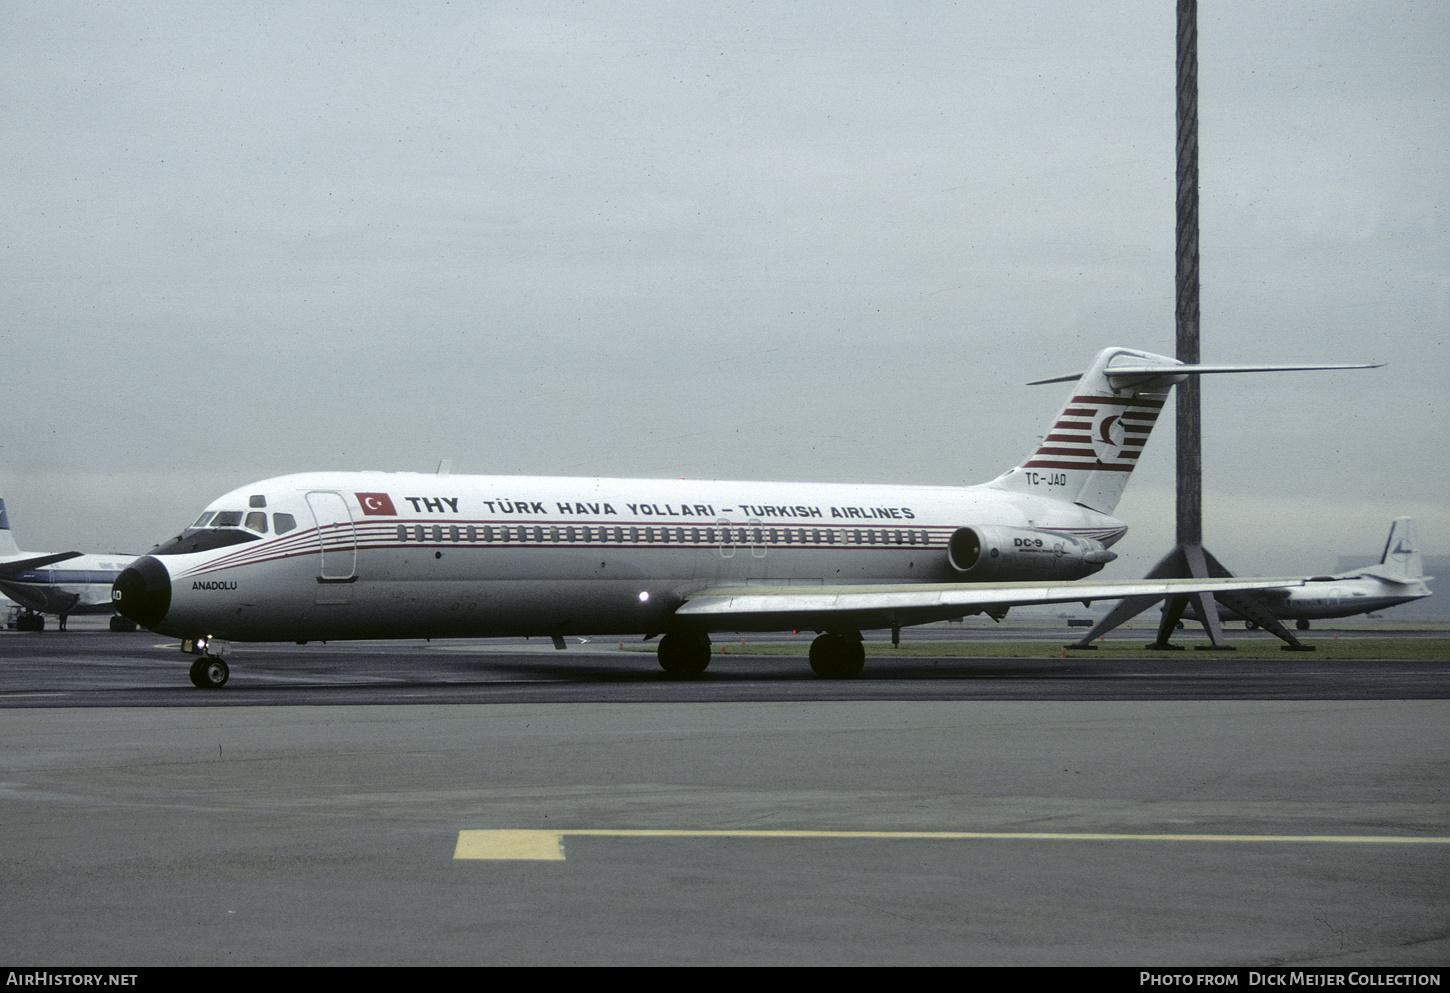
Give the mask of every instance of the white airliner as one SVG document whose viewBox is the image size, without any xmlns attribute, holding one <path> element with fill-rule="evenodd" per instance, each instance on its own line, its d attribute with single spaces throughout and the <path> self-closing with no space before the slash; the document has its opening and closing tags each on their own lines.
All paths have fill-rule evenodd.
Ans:
<svg viewBox="0 0 1450 993">
<path fill-rule="evenodd" d="M 1394 521 L 1379 563 L 1332 575 L 1308 577 L 1300 586 L 1260 590 L 1243 596 L 1278 620 L 1296 620 L 1298 630 L 1308 630 L 1313 620 L 1339 618 L 1381 610 L 1433 595 L 1423 574 L 1422 555 L 1418 546 L 1415 521 L 1402 516 Z M 1259 627 L 1263 620 L 1245 616 L 1219 603 L 1220 619 L 1245 620 L 1250 628 Z M 1196 619 L 1196 612 L 1191 602 L 1183 616 Z"/>
<path fill-rule="evenodd" d="M 65 629 L 68 616 L 78 614 L 112 614 L 111 630 L 116 631 L 134 631 L 134 622 L 116 615 L 112 599 L 112 587 L 122 569 L 136 557 L 132 554 L 86 555 L 75 551 L 56 553 L 33 553 L 20 551 L 9 524 L 4 502 L 0 498 L 0 591 L 24 610 L 16 622 L 17 630 L 44 630 L 44 613 L 59 615 L 59 628 Z"/>
<path fill-rule="evenodd" d="M 1076 583 L 1116 557 L 1109 549 L 1128 529 L 1112 515 L 1172 385 L 1192 374 L 1353 366 L 1188 366 L 1163 356 L 1113 347 L 1100 353 L 1087 373 L 1043 382 L 1079 382 L 1039 447 L 1023 463 L 984 485 L 945 487 L 347 472 L 293 474 L 244 486 L 212 502 L 192 525 L 122 571 L 113 591 L 118 611 L 149 629 L 182 639 L 198 687 L 219 687 L 228 679 L 226 642 L 480 636 L 547 636 L 562 649 L 565 635 L 661 635 L 657 661 L 669 673 L 699 673 L 710 663 L 710 631 L 812 630 L 819 633 L 809 652 L 812 671 L 827 677 L 855 676 L 864 664 L 861 630 L 890 629 L 982 612 L 1001 617 L 1011 606 L 1295 585 L 1299 580 L 1212 579 Z"/>
</svg>

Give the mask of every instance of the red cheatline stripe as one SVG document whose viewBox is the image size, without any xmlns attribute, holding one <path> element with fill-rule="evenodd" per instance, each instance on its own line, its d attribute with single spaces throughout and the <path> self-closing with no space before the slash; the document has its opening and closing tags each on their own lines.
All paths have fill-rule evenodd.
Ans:
<svg viewBox="0 0 1450 993">
<path fill-rule="evenodd" d="M 1148 409 L 1161 409 L 1166 402 L 1138 397 L 1079 396 L 1074 396 L 1070 402 L 1074 404 L 1107 404 L 1119 406 L 1136 406 Z"/>
<path fill-rule="evenodd" d="M 1033 468 L 1041 468 L 1082 469 L 1097 471 L 1116 471 L 1129 472 L 1135 467 L 1131 464 L 1122 465 L 1105 463 L 1088 464 L 1090 463 L 1060 462 L 1034 459 L 1024 463 L 1024 467 Z"/>
</svg>

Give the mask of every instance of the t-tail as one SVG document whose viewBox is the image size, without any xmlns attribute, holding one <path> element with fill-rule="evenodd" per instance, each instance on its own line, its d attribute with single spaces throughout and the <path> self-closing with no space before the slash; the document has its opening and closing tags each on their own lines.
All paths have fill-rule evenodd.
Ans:
<svg viewBox="0 0 1450 993">
<path fill-rule="evenodd" d="M 1369 364 L 1225 365 L 1185 364 L 1175 359 L 1151 353 L 1116 347 L 1101 351 L 1087 372 L 1041 380 L 1029 385 L 1077 381 L 1073 394 L 1036 450 L 1025 462 L 987 484 L 992 487 L 1070 502 L 1109 515 L 1117 505 L 1172 388 L 1189 377 L 1205 374 L 1374 368 Z"/>
<path fill-rule="evenodd" d="M 1122 348 L 1109 348 L 1099 353 L 1090 369 L 1079 377 L 1063 377 L 1039 382 L 1052 383 L 1077 378 L 1076 388 L 1035 451 L 1025 461 L 989 484 L 996 488 L 1039 495 L 1074 503 L 1110 515 L 1121 498 L 1175 380 L 1167 371 L 1180 364 L 1171 358 Z M 1162 367 L 1165 373 L 1148 379 L 1115 384 L 1109 373 L 1115 363 L 1137 369 L 1147 365 Z"/>
</svg>

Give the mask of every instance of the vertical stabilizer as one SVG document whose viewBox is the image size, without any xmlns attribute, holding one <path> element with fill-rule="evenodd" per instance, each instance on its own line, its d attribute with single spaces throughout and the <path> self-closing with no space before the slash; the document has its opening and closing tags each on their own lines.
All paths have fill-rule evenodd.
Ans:
<svg viewBox="0 0 1450 993">
<path fill-rule="evenodd" d="M 1381 560 L 1380 574 L 1401 577 L 1408 579 L 1419 579 L 1423 577 L 1422 555 L 1417 540 L 1417 527 L 1413 518 L 1401 517 L 1394 520 Z M 0 512 L 1 520 L 4 512 Z"/>
<path fill-rule="evenodd" d="M 1108 348 L 1098 354 L 1091 368 L 1078 379 L 1072 395 L 1035 451 L 1025 462 L 991 482 L 992 487 L 1064 500 L 1110 515 L 1122 496 L 1131 473 L 1162 410 L 1174 379 L 1175 359 L 1122 348 Z M 1146 366 L 1162 367 L 1165 374 L 1149 379 L 1125 380 L 1115 388 L 1108 375 L 1114 364 L 1139 368 Z"/>
<path fill-rule="evenodd" d="M 20 552 L 10 527 L 4 504 L 3 498 L 0 498 L 0 559 L 20 556 Z"/>
</svg>

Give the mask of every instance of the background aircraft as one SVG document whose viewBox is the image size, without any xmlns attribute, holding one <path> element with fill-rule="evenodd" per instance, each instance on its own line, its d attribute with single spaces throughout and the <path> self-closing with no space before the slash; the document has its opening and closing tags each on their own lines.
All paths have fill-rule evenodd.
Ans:
<svg viewBox="0 0 1450 993">
<path fill-rule="evenodd" d="M 219 687 L 227 682 L 226 642 L 521 635 L 550 637 L 562 649 L 566 635 L 661 635 L 657 661 L 669 673 L 699 673 L 710 663 L 710 631 L 817 630 L 810 654 L 811 670 L 825 678 L 854 677 L 864 663 L 861 630 L 899 627 L 983 612 L 1000 618 L 1011 606 L 1292 585 L 1289 580 L 1146 580 L 1080 583 L 1116 556 L 1109 549 L 1128 529 L 1112 515 L 1173 384 L 1202 373 L 1265 371 L 1272 367 L 1191 366 L 1154 354 L 1112 347 L 1100 352 L 1087 372 L 1049 382 L 1076 381 L 1065 405 L 1031 456 L 989 483 L 965 487 L 398 474 L 371 472 L 307 473 L 259 481 L 216 499 L 190 527 L 123 570 L 114 587 L 118 611 L 154 631 L 183 638 L 183 650 L 199 656 L 190 673 L 198 688 Z"/>
<path fill-rule="evenodd" d="M 75 614 L 110 614 L 112 631 L 135 631 L 136 623 L 114 613 L 110 589 L 118 575 L 136 556 L 127 554 L 89 555 L 74 551 L 57 553 L 32 553 L 20 551 L 10 527 L 4 501 L 0 498 L 0 591 L 24 610 L 16 620 L 17 630 L 39 631 L 45 629 L 44 614 L 58 614 L 60 628 L 64 630 L 68 616 Z"/>
<path fill-rule="evenodd" d="M 1408 517 L 1400 517 L 1393 522 L 1383 553 L 1378 563 L 1332 575 L 1308 577 L 1303 585 L 1290 588 L 1260 590 L 1246 596 L 1280 620 L 1295 620 L 1298 630 L 1308 630 L 1313 620 L 1346 617 L 1380 610 L 1432 596 L 1423 573 L 1422 554 L 1418 544 L 1415 521 Z M 1259 627 L 1260 621 L 1245 617 L 1219 602 L 1220 619 L 1245 620 L 1249 628 Z M 1198 617 L 1191 604 L 1183 616 L 1194 620 Z"/>
</svg>

